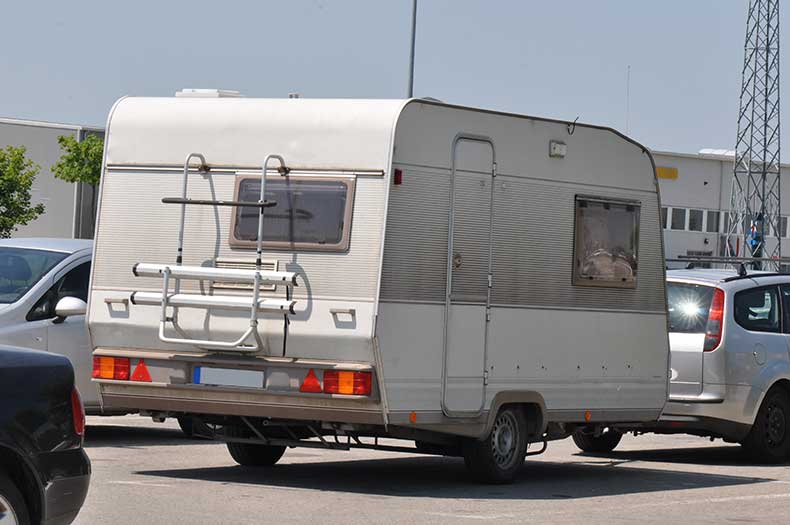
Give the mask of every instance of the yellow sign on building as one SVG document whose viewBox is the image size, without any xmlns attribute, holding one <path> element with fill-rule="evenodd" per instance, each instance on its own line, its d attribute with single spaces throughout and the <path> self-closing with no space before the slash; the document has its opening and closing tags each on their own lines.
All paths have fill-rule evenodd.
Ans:
<svg viewBox="0 0 790 525">
<path fill-rule="evenodd" d="M 656 171 L 657 177 L 660 179 L 677 180 L 678 176 L 678 169 L 673 167 L 665 167 L 657 166 Z"/>
</svg>

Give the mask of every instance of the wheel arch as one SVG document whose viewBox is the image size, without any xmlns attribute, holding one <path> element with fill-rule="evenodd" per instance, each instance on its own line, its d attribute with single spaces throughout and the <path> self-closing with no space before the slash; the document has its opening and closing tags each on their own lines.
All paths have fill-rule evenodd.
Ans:
<svg viewBox="0 0 790 525">
<path fill-rule="evenodd" d="M 504 391 L 496 394 L 491 403 L 482 437 L 486 437 L 490 433 L 497 415 L 502 407 L 513 405 L 521 407 L 527 416 L 529 436 L 541 436 L 545 433 L 547 425 L 545 400 L 539 392 L 533 391 Z"/>
</svg>

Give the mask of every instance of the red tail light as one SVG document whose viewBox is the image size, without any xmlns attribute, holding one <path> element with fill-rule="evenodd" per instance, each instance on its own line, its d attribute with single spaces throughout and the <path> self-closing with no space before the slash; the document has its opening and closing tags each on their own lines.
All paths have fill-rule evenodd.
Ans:
<svg viewBox="0 0 790 525">
<path fill-rule="evenodd" d="M 123 380 L 128 380 L 130 376 L 130 362 L 128 358 L 118 358 L 98 356 L 94 356 L 93 361 L 92 378 Z"/>
<path fill-rule="evenodd" d="M 81 398 L 77 389 L 74 386 L 71 393 L 71 403 L 74 432 L 81 437 L 84 437 L 85 427 L 85 414 L 83 404 Z"/>
<path fill-rule="evenodd" d="M 372 383 L 372 376 L 371 372 L 365 371 L 349 371 L 327 370 L 324 373 L 324 393 L 352 395 L 370 395 Z"/>
<path fill-rule="evenodd" d="M 713 297 L 709 311 L 705 340 L 703 350 L 707 352 L 715 350 L 721 344 L 724 314 L 724 301 L 725 295 L 723 289 L 715 288 Z"/>
</svg>

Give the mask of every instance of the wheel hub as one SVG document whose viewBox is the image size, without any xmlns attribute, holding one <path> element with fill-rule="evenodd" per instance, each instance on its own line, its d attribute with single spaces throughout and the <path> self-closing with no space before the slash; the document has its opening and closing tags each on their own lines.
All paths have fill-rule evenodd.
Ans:
<svg viewBox="0 0 790 525">
<path fill-rule="evenodd" d="M 0 494 L 0 525 L 18 525 L 18 520 L 14 511 L 9 502 Z"/>
<path fill-rule="evenodd" d="M 786 432 L 786 416 L 784 411 L 780 406 L 771 404 L 769 407 L 768 412 L 766 434 L 769 446 L 776 447 L 780 446 L 784 443 Z"/>
<path fill-rule="evenodd" d="M 493 457 L 498 466 L 502 468 L 506 468 L 514 461 L 517 441 L 517 423 L 513 415 L 508 413 L 503 413 L 497 417 L 492 430 L 492 437 L 491 442 Z"/>
</svg>

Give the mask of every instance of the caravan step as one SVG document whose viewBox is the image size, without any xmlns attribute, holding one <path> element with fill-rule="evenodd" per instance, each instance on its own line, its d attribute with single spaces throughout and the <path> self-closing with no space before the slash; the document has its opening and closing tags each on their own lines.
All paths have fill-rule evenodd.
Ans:
<svg viewBox="0 0 790 525">
<path fill-rule="evenodd" d="M 147 263 L 138 263 L 131 268 L 135 276 L 152 277 L 161 277 L 167 267 L 169 268 L 171 277 L 190 279 L 206 280 L 230 282 L 246 282 L 253 283 L 255 278 L 256 270 L 252 269 L 218 268 L 213 267 L 187 266 Z M 260 270 L 261 284 L 284 284 L 288 286 L 296 286 L 297 273 L 292 272 L 270 271 Z"/>
<path fill-rule="evenodd" d="M 180 307 L 213 308 L 239 310 L 250 310 L 252 306 L 252 298 L 248 296 L 235 296 L 188 294 L 179 293 L 168 295 L 168 306 Z M 258 303 L 258 311 L 273 311 L 295 313 L 293 309 L 296 301 L 283 299 L 269 298 L 259 298 Z M 157 292 L 133 292 L 130 298 L 131 303 L 137 305 L 154 305 L 158 306 L 162 304 L 162 294 Z"/>
</svg>

